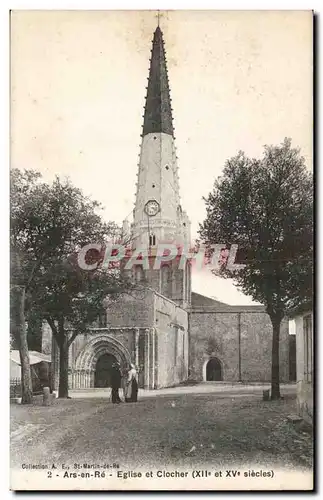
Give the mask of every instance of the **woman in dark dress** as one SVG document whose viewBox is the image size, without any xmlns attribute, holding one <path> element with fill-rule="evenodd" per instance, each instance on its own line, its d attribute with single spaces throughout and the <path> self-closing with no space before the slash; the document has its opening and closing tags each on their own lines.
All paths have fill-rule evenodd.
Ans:
<svg viewBox="0 0 323 500">
<path fill-rule="evenodd" d="M 122 374 L 121 376 L 120 365 L 117 363 L 113 363 L 111 370 L 111 384 L 112 392 L 111 390 L 112 403 L 117 404 L 121 403 L 121 400 L 119 394 L 119 389 L 121 386 Z"/>
<path fill-rule="evenodd" d="M 125 396 L 125 401 L 128 402 L 137 402 L 138 394 L 138 377 L 135 365 L 131 364 L 128 372 L 126 385 Z"/>
</svg>

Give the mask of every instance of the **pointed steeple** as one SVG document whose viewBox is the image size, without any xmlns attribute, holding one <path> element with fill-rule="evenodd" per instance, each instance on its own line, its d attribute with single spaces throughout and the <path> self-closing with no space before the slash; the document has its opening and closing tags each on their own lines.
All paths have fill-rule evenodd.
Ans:
<svg viewBox="0 0 323 500">
<path fill-rule="evenodd" d="M 180 200 L 178 172 L 171 104 L 166 64 L 164 44 L 160 27 L 158 26 L 155 31 L 154 35 L 148 82 L 141 147 L 138 167 L 136 200 L 133 212 L 133 220 L 130 237 L 133 249 L 149 248 L 150 258 L 156 255 L 158 245 L 165 243 L 171 243 L 177 246 L 185 245 L 188 249 L 190 242 L 190 222 L 186 213 L 182 209 Z M 145 278 L 151 287 L 179 304 L 190 303 L 190 270 L 177 268 L 175 259 L 168 268 L 144 270 Z"/>
<path fill-rule="evenodd" d="M 146 99 L 143 130 L 143 135 L 151 133 L 163 133 L 173 135 L 173 128 L 171 104 L 168 79 L 166 63 L 164 43 L 161 29 L 158 25 L 154 33 L 153 43 Z"/>
</svg>

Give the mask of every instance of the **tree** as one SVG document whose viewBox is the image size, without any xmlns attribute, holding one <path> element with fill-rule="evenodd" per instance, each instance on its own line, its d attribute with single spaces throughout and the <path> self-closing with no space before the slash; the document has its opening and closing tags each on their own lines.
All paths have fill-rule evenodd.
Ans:
<svg viewBox="0 0 323 500">
<path fill-rule="evenodd" d="M 113 301 L 131 285 L 120 273 L 118 269 L 104 269 L 100 268 L 94 272 L 77 269 L 73 257 L 62 262 L 58 260 L 52 262 L 50 267 L 37 280 L 37 288 L 35 287 L 31 295 L 31 302 L 41 313 L 50 326 L 59 348 L 60 357 L 59 386 L 59 397 L 68 397 L 68 356 L 69 348 L 77 335 L 84 333 L 98 320 L 104 306 L 104 302 L 109 296 Z"/>
<path fill-rule="evenodd" d="M 104 249 L 105 241 L 114 236 L 118 230 L 115 223 L 104 223 L 97 212 L 101 208 L 100 204 L 86 197 L 67 180 L 62 183 L 57 177 L 51 186 L 41 181 L 37 173 L 28 171 L 22 172 L 15 170 L 12 173 L 12 242 L 23 256 L 23 269 L 24 281 L 29 283 L 28 292 L 26 299 L 26 312 L 32 311 L 33 319 L 35 315 L 47 321 L 50 326 L 60 351 L 60 370 L 59 397 L 68 397 L 68 348 L 78 334 L 84 332 L 97 318 L 103 307 L 103 300 L 108 296 L 115 298 L 131 284 L 120 273 L 119 268 L 107 269 L 99 268 L 95 271 L 84 271 L 77 265 L 77 254 L 87 243 L 100 243 Z M 98 258 L 102 262 L 102 254 L 88 258 Z"/>
<path fill-rule="evenodd" d="M 10 311 L 11 320 L 10 325 L 11 343 L 19 348 L 21 370 L 22 398 L 22 404 L 28 404 L 32 403 L 32 382 L 27 337 L 25 310 L 25 297 L 34 276 L 35 266 L 26 265 L 27 261 L 22 236 L 24 229 L 21 223 L 22 213 L 26 211 L 25 203 L 28 202 L 30 196 L 39 178 L 39 174 L 33 171 L 21 173 L 17 170 L 12 170 L 11 175 L 11 182 L 10 189 L 11 193 L 10 206 L 11 210 L 10 253 L 11 268 Z"/>
<path fill-rule="evenodd" d="M 227 161 L 222 176 L 215 181 L 213 190 L 205 200 L 207 213 L 206 218 L 200 228 L 200 234 L 206 244 L 236 244 L 246 254 L 245 267 L 237 271 L 223 270 L 222 275 L 233 279 L 243 292 L 265 305 L 273 327 L 272 348 L 272 368 L 271 395 L 272 399 L 280 399 L 279 370 L 279 339 L 281 322 L 288 310 L 305 301 L 311 300 L 312 294 L 313 209 L 313 191 L 312 176 L 306 169 L 304 159 L 297 148 L 292 148 L 290 139 L 285 139 L 282 144 L 275 146 L 265 146 L 262 159 L 250 159 L 242 152 Z"/>
<path fill-rule="evenodd" d="M 24 313 L 25 293 L 25 287 L 22 285 L 14 284 L 11 288 L 11 300 L 13 313 L 11 317 L 11 325 L 14 332 L 16 344 L 18 345 L 20 358 L 21 374 L 22 404 L 32 404 L 32 381 L 28 348 L 25 317 Z"/>
</svg>

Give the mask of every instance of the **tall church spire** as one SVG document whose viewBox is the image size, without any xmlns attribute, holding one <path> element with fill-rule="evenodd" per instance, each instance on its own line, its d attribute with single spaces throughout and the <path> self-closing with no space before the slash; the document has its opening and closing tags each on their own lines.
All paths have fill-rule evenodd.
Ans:
<svg viewBox="0 0 323 500">
<path fill-rule="evenodd" d="M 170 95 L 164 44 L 161 29 L 157 26 L 153 39 L 144 116 L 144 121 L 139 162 L 138 166 L 136 198 L 131 229 L 132 249 L 149 248 L 150 256 L 156 255 L 158 245 L 164 243 L 171 243 L 177 246 L 186 245 L 190 242 L 190 222 L 186 214 L 182 209 L 180 201 L 178 171 Z M 145 277 L 152 288 L 172 299 L 181 303 L 190 301 L 190 278 L 189 271 L 177 269 L 174 261 L 160 269 L 144 270 Z"/>
<path fill-rule="evenodd" d="M 143 135 L 151 133 L 165 133 L 173 136 L 173 129 L 171 103 L 168 78 L 164 45 L 162 32 L 158 24 L 154 34 L 149 76 L 146 101 L 144 118 Z"/>
</svg>

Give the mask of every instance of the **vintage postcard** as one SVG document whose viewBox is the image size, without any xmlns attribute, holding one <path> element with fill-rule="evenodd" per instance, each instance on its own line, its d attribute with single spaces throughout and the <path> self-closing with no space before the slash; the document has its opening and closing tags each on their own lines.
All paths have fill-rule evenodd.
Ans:
<svg viewBox="0 0 323 500">
<path fill-rule="evenodd" d="M 11 275 L 10 292 L 10 484 L 11 490 L 313 490 L 313 440 L 313 182 L 313 11 L 115 11 L 13 10 L 10 16 L 11 97 L 10 234 Z"/>
</svg>

